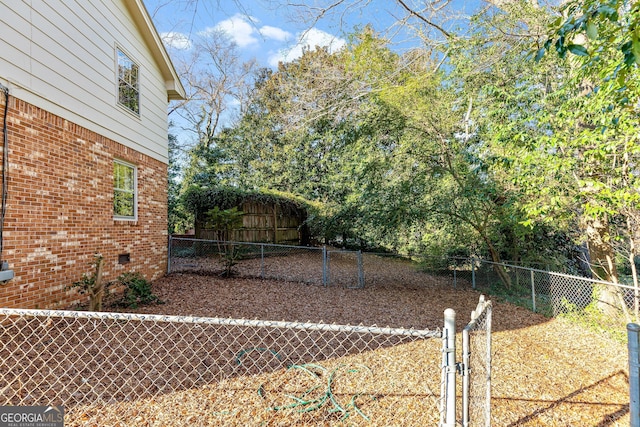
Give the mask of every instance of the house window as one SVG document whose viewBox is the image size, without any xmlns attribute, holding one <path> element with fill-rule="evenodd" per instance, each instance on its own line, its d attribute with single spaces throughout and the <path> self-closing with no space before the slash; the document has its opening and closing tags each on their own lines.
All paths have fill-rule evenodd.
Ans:
<svg viewBox="0 0 640 427">
<path fill-rule="evenodd" d="M 136 206 L 137 202 L 136 179 L 136 167 L 121 161 L 114 161 L 114 218 L 119 219 L 136 219 Z"/>
<path fill-rule="evenodd" d="M 139 66 L 135 63 L 123 52 L 117 48 L 118 89 L 118 103 L 134 113 L 139 115 Z"/>
</svg>

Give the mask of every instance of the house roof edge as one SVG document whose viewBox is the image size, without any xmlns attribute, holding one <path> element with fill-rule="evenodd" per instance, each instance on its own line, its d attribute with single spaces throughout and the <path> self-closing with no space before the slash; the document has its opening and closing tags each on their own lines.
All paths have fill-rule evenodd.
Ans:
<svg viewBox="0 0 640 427">
<path fill-rule="evenodd" d="M 182 100 L 186 98 L 186 93 L 169 55 L 147 10 L 142 0 L 123 0 L 132 15 L 135 23 L 138 27 L 154 58 L 160 67 L 164 79 L 167 92 L 168 100 Z"/>
</svg>

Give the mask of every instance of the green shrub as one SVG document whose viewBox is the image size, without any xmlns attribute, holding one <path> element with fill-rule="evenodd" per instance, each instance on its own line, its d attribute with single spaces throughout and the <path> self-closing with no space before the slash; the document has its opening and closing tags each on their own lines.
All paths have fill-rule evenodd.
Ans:
<svg viewBox="0 0 640 427">
<path fill-rule="evenodd" d="M 101 311 L 102 309 L 104 295 L 108 292 L 109 282 L 105 282 L 102 280 L 103 256 L 95 253 L 93 262 L 90 264 L 93 270 L 92 274 L 84 273 L 81 280 L 70 285 L 65 289 L 77 289 L 80 294 L 89 296 L 89 311 Z"/>
<path fill-rule="evenodd" d="M 116 280 L 117 283 L 123 285 L 125 289 L 122 300 L 122 304 L 131 308 L 137 308 L 139 304 L 162 303 L 162 302 L 157 296 L 152 293 L 151 284 L 139 273 L 131 273 L 127 272 L 119 276 Z"/>
</svg>

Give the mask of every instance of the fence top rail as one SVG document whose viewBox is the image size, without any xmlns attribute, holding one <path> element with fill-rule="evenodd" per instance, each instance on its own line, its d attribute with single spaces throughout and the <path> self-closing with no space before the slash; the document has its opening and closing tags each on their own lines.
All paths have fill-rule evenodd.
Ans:
<svg viewBox="0 0 640 427">
<path fill-rule="evenodd" d="M 475 258 L 479 261 L 487 264 L 519 269 L 535 272 L 552 275 L 553 276 L 566 278 L 576 280 L 582 280 L 590 283 L 607 285 L 612 286 L 629 289 L 635 289 L 631 286 L 613 282 L 609 282 L 601 280 L 578 276 L 563 273 L 559 273 L 550 271 L 537 269 L 526 267 L 519 266 L 511 264 L 502 263 L 498 263 L 491 261 Z"/>
<path fill-rule="evenodd" d="M 420 338 L 439 338 L 443 335 L 439 329 L 427 330 L 396 328 L 358 325 L 359 326 L 330 324 L 259 320 L 184 316 L 105 312 L 49 310 L 21 309 L 0 308 L 0 315 L 28 317 L 65 318 L 99 320 L 132 321 L 144 322 L 171 323 L 250 327 L 263 327 L 275 329 L 288 329 L 307 330 L 327 332 L 340 332 L 385 335 L 404 336 Z"/>
<path fill-rule="evenodd" d="M 317 250 L 321 251 L 323 248 L 320 247 L 306 246 L 286 245 L 262 242 L 248 242 L 232 241 L 218 240 L 202 239 L 194 238 L 174 237 L 170 236 L 172 241 L 183 241 L 202 242 L 228 244 L 242 245 L 253 246 L 263 246 L 272 247 L 287 248 L 305 250 Z"/>
</svg>

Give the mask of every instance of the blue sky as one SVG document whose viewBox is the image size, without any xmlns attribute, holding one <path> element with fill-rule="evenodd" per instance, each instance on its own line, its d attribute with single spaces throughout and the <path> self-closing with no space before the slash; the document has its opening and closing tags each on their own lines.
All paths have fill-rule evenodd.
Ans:
<svg viewBox="0 0 640 427">
<path fill-rule="evenodd" d="M 338 10 L 313 23 L 300 18 L 299 14 L 305 10 L 279 6 L 286 0 L 143 0 L 176 65 L 183 59 L 188 63 L 196 39 L 209 39 L 209 35 L 223 30 L 235 43 L 241 61 L 257 61 L 258 67 L 276 67 L 279 61 L 288 62 L 300 57 L 305 47 L 326 46 L 333 52 L 345 46 L 347 34 L 356 28 L 371 25 L 381 34 L 406 13 L 392 0 L 344 0 L 342 4 L 367 6 L 349 9 L 346 14 Z M 179 110 L 169 118 L 175 126 L 173 130 L 181 144 L 188 146 L 196 140 L 192 125 Z M 394 38 L 392 47 L 400 51 L 416 46 L 420 39 L 408 27 L 392 28 L 388 36 Z M 227 97 L 218 130 L 232 123 L 237 115 L 237 100 Z M 451 4 L 455 12 L 464 15 L 481 4 L 478 0 L 471 1 L 453 0 Z M 317 4 L 331 2 L 335 0 L 297 0 L 301 4 Z M 424 0 L 404 0 L 408 2 L 424 3 Z M 429 0 L 433 2 L 445 3 L 445 0 Z"/>
<path fill-rule="evenodd" d="M 328 46 L 331 51 L 339 49 L 345 44 L 345 33 L 352 31 L 355 26 L 373 25 L 376 30 L 381 31 L 389 27 L 403 13 L 393 0 L 365 0 L 366 6 L 352 9 L 343 14 L 338 11 L 315 23 L 306 22 L 297 15 L 302 11 L 289 7 L 277 6 L 277 0 L 170 0 L 145 0 L 146 5 L 162 37 L 176 54 L 190 49 L 193 39 L 217 31 L 224 31 L 234 40 L 243 59 L 247 60 L 255 58 L 261 66 L 276 67 L 279 61 L 292 61 L 302 54 L 303 47 Z M 453 8 L 461 14 L 478 7 L 479 1 L 459 1 L 453 2 Z M 403 35 L 402 31 L 394 37 L 400 48 L 416 41 Z M 322 3 L 316 0 L 301 3 L 312 4 Z"/>
<path fill-rule="evenodd" d="M 236 44 L 243 59 L 256 58 L 261 66 L 275 67 L 279 61 L 289 61 L 301 56 L 303 46 L 328 46 L 332 50 L 340 49 L 346 43 L 339 30 L 333 29 L 326 22 L 309 28 L 307 24 L 291 22 L 287 9 L 275 9 L 260 1 L 244 1 L 241 10 L 234 1 L 227 0 L 221 1 L 219 5 L 213 0 L 199 0 L 196 11 L 194 2 L 176 0 L 172 4 L 162 0 L 145 0 L 146 5 L 163 40 L 174 50 L 190 50 L 193 39 L 223 30 Z"/>
</svg>

